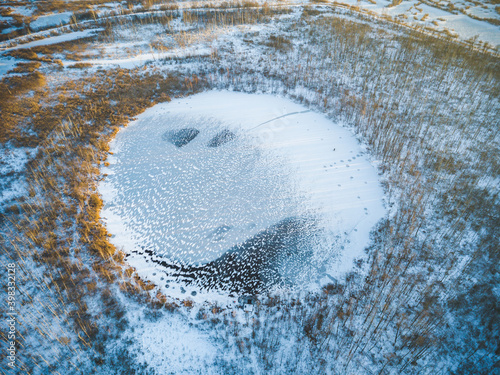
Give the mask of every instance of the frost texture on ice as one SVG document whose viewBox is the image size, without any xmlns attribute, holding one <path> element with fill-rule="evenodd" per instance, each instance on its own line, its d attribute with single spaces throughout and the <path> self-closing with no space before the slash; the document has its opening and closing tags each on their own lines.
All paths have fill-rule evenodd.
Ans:
<svg viewBox="0 0 500 375">
<path fill-rule="evenodd" d="M 362 256 L 371 229 L 384 213 L 381 201 L 382 194 L 375 170 L 367 160 L 352 134 L 324 117 L 288 100 L 268 95 L 254 95 L 226 92 L 210 92 L 158 105 L 148 110 L 126 128 L 120 131 L 111 146 L 113 151 L 106 181 L 100 187 L 106 205 L 103 214 L 114 237 L 112 241 L 133 256 L 128 260 L 158 285 L 165 284 L 158 269 L 180 277 L 190 276 L 212 286 L 223 285 L 235 279 L 257 286 L 267 281 L 297 279 L 302 272 L 319 279 L 325 276 L 336 277 L 350 270 L 354 259 Z"/>
<path fill-rule="evenodd" d="M 192 116 L 186 111 L 185 115 L 175 114 L 164 114 L 142 119 L 119 133 L 116 139 L 117 149 L 108 182 L 116 191 L 110 209 L 125 220 L 129 228 L 139 236 L 138 244 L 146 248 L 153 248 L 157 254 L 173 260 L 191 264 L 202 264 L 216 259 L 237 243 L 241 242 L 281 220 L 299 213 L 300 201 L 286 170 L 280 165 L 280 161 L 252 144 L 250 140 L 227 143 L 218 147 L 210 147 L 215 137 L 221 133 L 219 122 L 208 117 Z"/>
<path fill-rule="evenodd" d="M 234 133 L 229 130 L 225 129 L 219 133 L 214 136 L 214 138 L 212 138 L 208 144 L 208 147 L 218 147 L 233 140 L 236 136 Z"/>
</svg>

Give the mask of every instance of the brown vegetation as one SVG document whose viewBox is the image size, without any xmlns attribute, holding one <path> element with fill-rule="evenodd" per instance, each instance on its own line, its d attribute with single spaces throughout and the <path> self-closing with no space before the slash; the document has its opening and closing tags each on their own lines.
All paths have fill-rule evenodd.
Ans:
<svg viewBox="0 0 500 375">
<path fill-rule="evenodd" d="M 95 191 L 100 166 L 107 157 L 109 140 L 128 120 L 156 102 L 182 92 L 189 85 L 189 91 L 198 90 L 204 83 L 197 78 L 142 74 L 134 75 L 126 71 L 117 70 L 110 72 L 102 72 L 89 79 L 71 81 L 50 91 L 43 89 L 44 77 L 38 72 L 19 77 L 11 77 L 2 81 L 1 120 L 1 140 L 21 146 L 39 147 L 38 157 L 30 163 L 27 174 L 30 196 L 22 205 L 10 210 L 11 222 L 18 234 L 15 238 L 4 237 L 2 241 L 4 250 L 14 247 L 20 260 L 32 258 L 44 269 L 51 282 L 46 284 L 50 295 L 59 298 L 61 308 L 69 312 L 74 321 L 73 328 L 82 345 L 90 348 L 98 343 L 94 340 L 100 329 L 85 303 L 87 294 L 103 293 L 107 284 L 122 278 L 120 286 L 122 290 L 133 295 L 143 295 L 141 299 L 154 302 L 147 292 L 155 289 L 155 285 L 138 277 L 134 270 L 124 268 L 124 254 L 117 251 L 108 241 L 109 235 L 100 220 L 101 198 Z M 23 329 L 35 326 L 43 329 L 37 320 L 27 320 Z M 116 304 L 107 310 L 109 314 L 118 314 L 121 308 Z M 75 261 L 82 256 L 91 259 L 91 264 Z M 27 362 L 22 369 L 28 372 L 31 365 Z M 67 346 L 69 339 L 57 340 Z M 32 279 L 35 275 L 27 274 L 25 279 Z M 24 243 L 23 238 L 29 239 L 29 247 Z M 163 298 L 159 305 L 166 304 Z M 30 89 L 31 95 L 24 95 Z M 65 332 L 64 337 L 72 336 Z"/>
</svg>

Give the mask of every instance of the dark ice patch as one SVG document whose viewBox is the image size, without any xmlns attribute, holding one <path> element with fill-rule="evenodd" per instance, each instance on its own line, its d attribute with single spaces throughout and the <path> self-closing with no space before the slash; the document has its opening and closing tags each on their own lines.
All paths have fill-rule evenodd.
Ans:
<svg viewBox="0 0 500 375">
<path fill-rule="evenodd" d="M 205 290 L 220 289 L 240 293 L 260 293 L 274 286 L 290 286 L 294 282 L 286 275 L 302 273 L 307 260 L 311 255 L 311 237 L 314 237 L 314 223 L 307 219 L 293 217 L 284 220 L 268 228 L 245 241 L 233 247 L 220 257 L 215 260 L 200 266 L 179 263 L 175 264 L 155 259 L 151 250 L 144 251 L 152 256 L 152 261 L 163 266 L 169 276 L 188 284 L 193 284 Z"/>
<path fill-rule="evenodd" d="M 229 232 L 232 227 L 231 226 L 223 225 L 215 229 L 215 230 L 213 233 L 212 241 L 216 242 L 219 241 L 223 240 L 227 232 Z"/>
<path fill-rule="evenodd" d="M 218 147 L 226 143 L 227 143 L 236 138 L 236 135 L 232 132 L 226 129 L 225 129 L 214 136 L 207 145 L 209 147 Z"/>
<path fill-rule="evenodd" d="M 173 144 L 179 148 L 186 145 L 194 139 L 200 132 L 200 131 L 194 128 L 186 128 L 178 130 L 166 132 L 163 136 L 163 140 L 167 141 Z"/>
</svg>

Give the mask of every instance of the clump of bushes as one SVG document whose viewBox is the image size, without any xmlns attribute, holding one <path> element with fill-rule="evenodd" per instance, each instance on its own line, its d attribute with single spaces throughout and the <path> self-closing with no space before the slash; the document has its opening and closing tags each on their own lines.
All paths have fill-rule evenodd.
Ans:
<svg viewBox="0 0 500 375">
<path fill-rule="evenodd" d="M 22 63 L 18 63 L 16 67 L 8 72 L 8 74 L 13 73 L 32 73 L 36 70 L 41 66 L 41 63 L 37 61 L 32 61 L 34 62 Z"/>
</svg>

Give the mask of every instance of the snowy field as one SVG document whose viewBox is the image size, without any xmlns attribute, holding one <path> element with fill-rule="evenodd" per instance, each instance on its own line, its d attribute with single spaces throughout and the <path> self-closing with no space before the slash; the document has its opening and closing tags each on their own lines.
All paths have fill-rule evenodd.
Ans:
<svg viewBox="0 0 500 375">
<path fill-rule="evenodd" d="M 400 23 L 424 29 L 437 31 L 456 38 L 462 41 L 470 41 L 486 43 L 494 49 L 500 47 L 500 17 L 499 8 L 495 5 L 495 1 L 487 1 L 483 3 L 465 0 L 428 0 L 424 1 L 416 0 L 391 1 L 387 0 L 367 0 L 317 1 L 291 0 L 286 2 L 278 1 L 264 2 L 271 6 L 280 6 L 299 7 L 309 4 L 328 4 L 337 7 L 350 7 L 355 10 L 369 13 L 376 16 L 385 18 L 390 17 Z M 34 8 L 23 6 L 5 8 L 10 10 L 7 16 L 0 16 L 1 33 L 6 34 L 23 28 L 18 26 L 10 26 L 14 16 L 21 17 L 27 23 L 34 34 L 40 30 L 52 30 L 68 24 L 75 13 L 64 11 L 33 16 Z M 131 8 L 126 7 L 121 3 L 90 4 L 88 9 L 92 9 L 101 17 L 115 17 L 125 11 L 144 16 L 159 13 L 165 4 L 158 4 L 145 8 L 137 5 Z M 174 4 L 180 9 L 207 8 L 206 2 L 188 1 L 179 1 Z M 215 7 L 225 4 L 237 6 L 242 4 L 237 2 L 231 3 L 218 0 L 209 3 Z M 24 37 L 9 39 L 9 42 L 22 41 Z M 83 20 L 81 26 L 88 23 L 93 21 Z M 265 4 L 261 0 L 254 4 Z"/>
<path fill-rule="evenodd" d="M 73 13 L 71 12 L 61 12 L 63 13 L 50 14 L 38 17 L 35 21 L 31 22 L 30 26 L 33 30 L 37 30 L 53 26 L 57 26 L 67 24 L 70 20 Z"/>
<path fill-rule="evenodd" d="M 210 92 L 152 107 L 118 134 L 112 145 L 111 165 L 104 171 L 108 176 L 100 188 L 105 204 L 103 215 L 113 236 L 112 242 L 128 254 L 148 249 L 164 261 L 199 265 L 214 261 L 235 246 L 288 219 L 309 221 L 301 238 L 298 251 L 313 250 L 304 260 L 309 263 L 300 279 L 320 280 L 325 283 L 342 276 L 352 268 L 354 259 L 363 257 L 363 249 L 368 243 L 370 230 L 384 214 L 381 189 L 378 183 L 376 171 L 351 133 L 326 118 L 288 100 L 268 95 L 255 95 L 227 92 Z M 156 284 L 161 286 L 165 270 L 152 267 L 148 260 L 137 255 L 128 261 Z"/>
<path fill-rule="evenodd" d="M 400 1 L 398 5 L 393 5 L 393 1 L 383 0 L 366 0 L 362 1 L 354 0 L 342 0 L 337 3 L 353 6 L 357 6 L 372 12 L 380 16 L 389 16 L 403 23 L 415 26 L 423 27 L 440 31 L 447 31 L 462 41 L 474 39 L 487 43 L 494 47 L 500 46 L 500 26 L 489 23 L 485 19 L 499 20 L 499 13 L 495 9 L 493 4 L 481 4 L 465 1 L 433 1 L 407 0 Z"/>
<path fill-rule="evenodd" d="M 99 29 L 88 29 L 88 30 L 72 32 L 56 36 L 48 37 L 14 46 L 15 47 L 6 48 L 1 51 L 5 52 L 17 49 L 26 49 L 39 46 L 43 46 L 48 45 L 57 44 L 74 40 L 91 36 L 98 32 L 104 30 L 101 28 Z"/>
<path fill-rule="evenodd" d="M 2 265 L 19 260 L 18 296 L 19 364 L 27 364 L 23 373 L 170 374 L 411 374 L 486 373 L 497 361 L 498 252 L 494 245 L 498 242 L 498 56 L 470 49 L 443 37 L 448 31 L 463 41 L 478 36 L 474 46 L 481 50 L 480 40 L 498 46 L 498 13 L 491 1 L 481 5 L 465 0 L 418 1 L 348 0 L 341 3 L 297 0 L 231 4 L 188 1 L 152 4 L 110 3 L 93 5 L 99 18 L 60 8 L 37 11 L 39 4 L 0 14 L 0 30 L 4 33 L 19 14 L 44 24 L 30 34 L 18 33 L 0 42 L 0 77 L 4 88 L 0 102 L 0 135 L 7 141 L 0 149 L 0 242 L 8 251 L 0 254 Z M 251 307 L 237 300 L 250 292 L 256 299 Z M 439 41 L 430 29 L 442 31 Z"/>
</svg>

